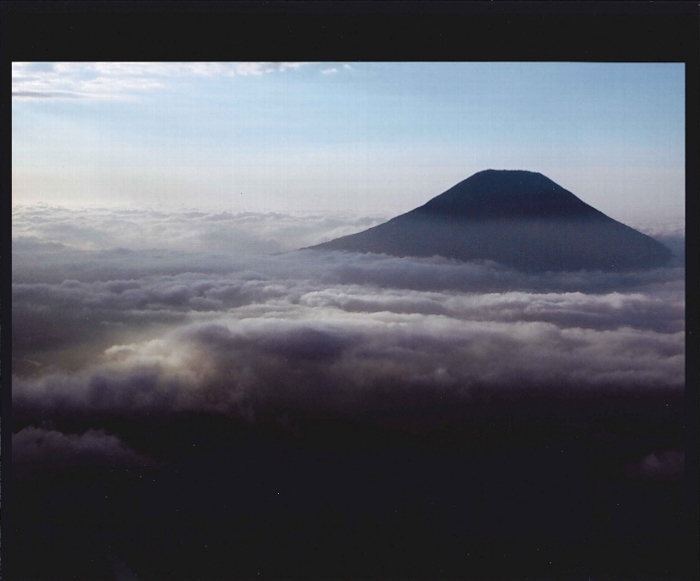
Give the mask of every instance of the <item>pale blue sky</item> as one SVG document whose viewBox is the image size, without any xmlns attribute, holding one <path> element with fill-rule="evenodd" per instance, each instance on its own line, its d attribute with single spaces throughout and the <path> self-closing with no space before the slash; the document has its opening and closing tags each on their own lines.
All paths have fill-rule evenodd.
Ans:
<svg viewBox="0 0 700 581">
<path fill-rule="evenodd" d="M 58 205 L 145 205 L 160 208 L 187 207 L 302 213 L 336 211 L 389 216 L 408 211 L 481 169 L 526 169 L 541 172 L 614 218 L 629 222 L 679 219 L 684 213 L 685 88 L 683 64 L 504 63 L 14 63 L 13 68 L 13 204 L 41 202 Z"/>
</svg>

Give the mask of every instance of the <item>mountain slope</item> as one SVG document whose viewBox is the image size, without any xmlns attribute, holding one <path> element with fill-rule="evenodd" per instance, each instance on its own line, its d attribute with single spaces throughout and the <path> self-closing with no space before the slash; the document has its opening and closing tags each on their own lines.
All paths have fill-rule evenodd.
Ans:
<svg viewBox="0 0 700 581">
<path fill-rule="evenodd" d="M 490 260 L 527 271 L 597 270 L 622 271 L 660 266 L 669 260 L 671 252 L 657 241 L 603 214 L 541 174 L 527 171 L 484 170 L 461 182 L 422 206 L 365 231 L 317 245 L 311 249 L 425 257 L 437 255 L 464 261 L 477 260 Z"/>
</svg>

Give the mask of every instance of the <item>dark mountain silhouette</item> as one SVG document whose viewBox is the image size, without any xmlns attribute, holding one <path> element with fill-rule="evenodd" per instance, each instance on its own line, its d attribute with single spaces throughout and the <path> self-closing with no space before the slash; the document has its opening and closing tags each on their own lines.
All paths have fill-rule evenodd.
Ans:
<svg viewBox="0 0 700 581">
<path fill-rule="evenodd" d="M 542 174 L 528 171 L 486 170 L 475 174 L 418 208 L 365 231 L 317 245 L 311 249 L 335 250 L 403 256 L 427 257 L 436 255 L 465 261 L 490 260 L 527 271 L 597 270 L 622 271 L 661 266 L 669 260 L 671 251 L 655 240 L 607 216 L 584 202 Z"/>
</svg>

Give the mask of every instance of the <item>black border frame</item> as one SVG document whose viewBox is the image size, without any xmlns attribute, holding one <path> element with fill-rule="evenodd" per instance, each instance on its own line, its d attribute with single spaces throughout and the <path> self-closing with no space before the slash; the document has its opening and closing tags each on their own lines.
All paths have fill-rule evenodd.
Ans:
<svg viewBox="0 0 700 581">
<path fill-rule="evenodd" d="M 686 456 L 685 496 L 688 549 L 688 578 L 697 578 L 700 537 L 698 530 L 698 401 L 700 342 L 698 323 L 698 259 L 700 252 L 698 241 L 698 167 L 700 139 L 700 9 L 696 3 L 680 2 L 375 2 L 371 1 L 173 2 L 7 2 L 0 5 L 1 105 L 0 130 L 2 137 L 1 232 L 2 283 L 1 322 L 2 446 L 4 503 L 2 569 L 6 577 L 12 554 L 11 453 L 11 187 L 11 61 L 16 60 L 256 60 L 479 61 L 684 62 L 686 66 Z"/>
</svg>

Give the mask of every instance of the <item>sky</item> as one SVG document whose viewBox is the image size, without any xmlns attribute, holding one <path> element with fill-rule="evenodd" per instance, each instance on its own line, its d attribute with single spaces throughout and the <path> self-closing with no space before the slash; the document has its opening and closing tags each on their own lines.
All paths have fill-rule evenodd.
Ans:
<svg viewBox="0 0 700 581">
<path fill-rule="evenodd" d="M 40 203 L 59 206 L 109 206 L 218 209 L 231 212 L 334 213 L 389 217 L 411 210 L 484 168 L 540 171 L 599 210 L 625 223 L 684 222 L 685 118 L 684 64 L 676 63 L 231 63 L 12 63 L 13 205 Z"/>
</svg>

